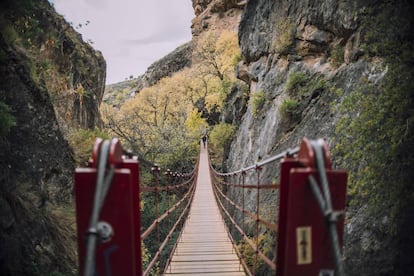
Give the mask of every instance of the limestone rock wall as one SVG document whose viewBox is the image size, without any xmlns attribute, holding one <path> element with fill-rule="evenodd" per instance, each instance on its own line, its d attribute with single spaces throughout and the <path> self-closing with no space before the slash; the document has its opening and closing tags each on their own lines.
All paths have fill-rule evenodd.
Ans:
<svg viewBox="0 0 414 276">
<path fill-rule="evenodd" d="M 137 82 L 137 91 L 138 91 L 145 87 L 152 86 L 164 77 L 171 76 L 175 72 L 177 72 L 186 67 L 190 67 L 192 63 L 191 57 L 193 48 L 192 47 L 192 42 L 189 42 L 178 47 L 172 52 L 150 65 L 146 71 L 144 75 L 140 76 Z"/>
<path fill-rule="evenodd" d="M 225 29 L 237 31 L 238 25 L 240 18 L 242 10 L 246 4 L 246 1 L 226 0 L 193 0 L 193 6 L 195 13 L 196 17 L 192 21 L 192 25 L 191 27 L 193 36 L 193 40 L 197 40 L 197 37 L 204 32 L 213 29 L 217 31 Z"/>
<path fill-rule="evenodd" d="M 360 116 L 358 109 L 345 114 L 339 111 L 345 100 L 354 99 L 356 105 L 358 99 L 353 96 L 359 94 L 362 87 L 376 89 L 378 97 L 383 93 L 382 83 L 394 69 L 412 63 L 410 58 L 404 59 L 392 49 L 385 51 L 387 45 L 397 45 L 406 43 L 412 47 L 412 21 L 406 10 L 412 10 L 412 5 L 394 2 L 387 6 L 386 1 L 282 1 L 259 0 L 249 1 L 244 9 L 239 27 L 239 41 L 243 57 L 237 68 L 238 77 L 250 86 L 249 98 L 258 97 L 262 99 L 260 105 L 249 104 L 242 116 L 225 165 L 229 171 L 245 167 L 299 144 L 303 137 L 313 138 L 324 137 L 333 150 L 340 147 L 341 133 L 336 132 L 343 117 Z M 407 231 L 413 231 L 413 224 L 409 222 L 413 205 L 412 199 L 401 199 L 404 205 L 393 219 L 388 206 L 399 204 L 385 196 L 380 203 L 373 203 L 366 197 L 355 195 L 348 197 L 348 208 L 344 252 L 347 275 L 405 275 L 413 269 L 413 263 L 407 257 L 414 244 Z M 376 44 L 379 38 L 398 31 L 388 31 L 393 26 L 389 18 L 398 18 L 404 22 L 397 29 L 404 29 L 405 34 L 390 36 L 386 43 Z M 344 157 L 350 154 L 350 150 L 334 155 L 334 163 L 344 165 L 352 174 L 366 164 L 353 164 L 340 162 Z M 277 170 L 269 168 L 263 171 L 264 182 L 274 181 L 278 176 Z M 386 186 L 384 190 L 371 189 L 369 197 L 377 197 L 383 193 L 392 193 Z M 412 187 L 407 180 L 399 189 L 400 194 L 411 193 Z M 252 208 L 255 203 L 255 193 L 245 194 L 251 199 L 246 208 Z M 395 54 L 401 62 L 397 65 L 387 58 Z M 403 165 L 404 180 L 410 178 L 409 169 Z M 399 144 L 405 160 L 403 164 L 411 158 L 404 154 L 403 145 Z M 358 179 L 350 178 L 351 186 L 358 183 Z M 384 111 L 385 118 L 395 111 Z M 354 138 L 364 134 L 363 127 Z M 411 101 L 407 91 L 404 101 Z M 286 106 L 287 99 L 291 100 L 291 108 Z M 234 108 L 230 108 L 226 113 L 234 113 Z M 363 152 L 368 155 L 375 155 L 375 152 Z M 410 144 L 410 137 L 403 143 Z M 372 213 L 373 207 L 380 211 Z M 269 195 L 268 200 L 276 200 Z M 409 123 L 405 128 L 412 129 Z M 382 28 L 377 34 L 376 28 Z M 400 105 L 395 101 L 394 106 Z"/>
</svg>

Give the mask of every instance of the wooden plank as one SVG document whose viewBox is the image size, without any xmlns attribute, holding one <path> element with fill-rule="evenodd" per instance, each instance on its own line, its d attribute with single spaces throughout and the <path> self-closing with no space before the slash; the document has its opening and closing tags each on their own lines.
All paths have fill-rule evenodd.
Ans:
<svg viewBox="0 0 414 276">
<path fill-rule="evenodd" d="M 196 190 L 190 212 L 184 227 L 182 235 L 178 243 L 170 264 L 164 275 L 217 275 L 242 276 L 246 275 L 234 250 L 225 227 L 218 207 L 215 200 L 212 188 L 208 160 L 207 150 L 201 147 L 199 169 Z"/>
</svg>

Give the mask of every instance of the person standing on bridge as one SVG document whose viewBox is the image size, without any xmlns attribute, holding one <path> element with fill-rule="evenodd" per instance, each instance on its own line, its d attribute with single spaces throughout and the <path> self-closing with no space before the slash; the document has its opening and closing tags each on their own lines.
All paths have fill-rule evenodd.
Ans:
<svg viewBox="0 0 414 276">
<path fill-rule="evenodd" d="M 202 140 L 204 148 L 206 148 L 207 136 L 205 133 L 202 137 Z"/>
</svg>

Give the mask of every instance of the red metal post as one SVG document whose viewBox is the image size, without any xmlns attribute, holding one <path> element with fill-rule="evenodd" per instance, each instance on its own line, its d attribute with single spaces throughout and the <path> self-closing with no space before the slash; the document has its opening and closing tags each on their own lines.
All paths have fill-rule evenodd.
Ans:
<svg viewBox="0 0 414 276">
<path fill-rule="evenodd" d="M 96 248 L 95 261 L 95 275 L 140 275 L 142 270 L 141 263 L 141 253 L 139 199 L 139 165 L 137 160 L 123 160 L 121 156 L 122 149 L 118 141 L 115 138 L 111 143 L 109 159 L 110 164 L 116 167 L 113 179 L 105 200 L 98 220 L 107 223 L 113 228 L 113 236 L 109 241 L 99 243 Z M 77 168 L 75 174 L 75 188 L 78 243 L 80 271 L 83 271 L 85 264 L 85 257 L 86 251 L 85 236 L 88 230 L 94 197 L 97 173 L 97 165 L 100 147 L 102 140 L 97 140 L 94 147 L 93 160 L 88 168 Z"/>
<path fill-rule="evenodd" d="M 287 225 L 285 254 L 286 258 L 284 275 L 325 275 L 320 271 L 325 271 L 326 275 L 334 275 L 335 265 L 331 248 L 328 226 L 313 194 L 310 186 L 308 182 L 308 176 L 311 174 L 316 177 L 316 171 L 306 168 L 297 168 L 291 170 L 289 184 L 290 182 L 290 191 L 288 199 L 288 206 L 287 215 L 289 218 Z M 328 171 L 327 173 L 334 210 L 345 210 L 345 199 L 347 175 L 341 171 Z M 337 222 L 337 228 L 340 244 L 342 247 L 343 225 L 343 218 Z"/>
<path fill-rule="evenodd" d="M 289 186 L 289 173 L 292 168 L 300 167 L 301 165 L 298 160 L 291 157 L 286 157 L 282 160 L 281 165 L 280 185 L 279 190 L 279 213 L 277 242 L 276 247 L 277 245 L 276 275 L 284 275 L 283 273 L 285 265 L 285 249 L 287 245 L 286 241 L 287 229 L 287 224 L 288 216 L 287 212 L 288 208 Z"/>
<path fill-rule="evenodd" d="M 262 168 L 257 166 L 255 171 L 256 171 L 257 176 L 256 181 L 257 188 L 256 201 L 256 219 L 255 223 L 256 233 L 255 244 L 256 248 L 255 253 L 255 259 L 253 271 L 253 274 L 256 274 L 256 271 L 259 267 L 259 262 L 258 264 L 259 258 L 259 237 L 260 233 L 259 228 L 260 206 L 260 173 L 262 169 Z"/>
<path fill-rule="evenodd" d="M 279 226 L 277 256 L 277 275 L 334 275 L 335 267 L 327 219 L 322 213 L 308 180 L 310 174 L 320 183 L 319 176 L 315 164 L 315 155 L 309 141 L 305 139 L 301 146 L 298 158 L 287 157 L 283 160 L 281 166 L 280 200 L 279 215 Z M 325 168 L 332 200 L 332 206 L 334 211 L 343 211 L 345 207 L 347 172 L 332 169 L 328 149 L 325 143 L 324 152 Z M 343 218 L 337 221 L 336 227 L 340 243 L 342 247 L 343 225 Z"/>
<path fill-rule="evenodd" d="M 159 179 L 160 167 L 156 165 L 153 165 L 155 166 L 151 168 L 152 174 L 153 172 L 153 177 L 155 189 L 155 216 L 157 219 L 159 216 Z M 160 236 L 160 232 L 158 219 L 157 220 L 156 230 L 157 232 L 157 237 L 158 249 L 161 245 Z"/>
</svg>

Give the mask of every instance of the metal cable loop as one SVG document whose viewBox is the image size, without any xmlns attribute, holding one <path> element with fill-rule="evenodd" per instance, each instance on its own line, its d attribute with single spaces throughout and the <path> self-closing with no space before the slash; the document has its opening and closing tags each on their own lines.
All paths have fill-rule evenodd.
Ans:
<svg viewBox="0 0 414 276">
<path fill-rule="evenodd" d="M 337 273 L 336 275 L 340 276 L 344 276 L 344 270 L 339 241 L 336 224 L 338 219 L 338 217 L 333 210 L 332 206 L 332 202 L 327 176 L 324 159 L 324 153 L 323 140 L 319 140 L 313 141 L 311 143 L 315 153 L 315 158 L 316 166 L 321 182 L 323 193 L 323 197 L 315 179 L 313 176 L 309 176 L 308 180 L 309 180 L 312 190 L 317 200 L 322 212 L 325 219 L 328 223 L 329 232 L 331 240 L 331 244 L 335 262 Z"/>
<path fill-rule="evenodd" d="M 109 169 L 106 175 L 105 174 L 107 167 L 109 153 L 110 147 L 110 141 L 106 140 L 103 143 L 99 152 L 98 162 L 97 179 L 94 198 L 92 211 L 88 230 L 86 234 L 87 241 L 86 258 L 84 274 L 86 276 L 93 276 L 95 272 L 95 256 L 96 246 L 101 234 L 97 229 L 98 219 L 107 193 L 111 184 L 114 173 L 114 168 L 112 165 Z"/>
<path fill-rule="evenodd" d="M 327 176 L 326 172 L 324 159 L 323 140 L 318 140 L 314 141 L 310 141 L 313 148 L 315 153 L 316 165 L 319 175 L 321 182 L 326 204 L 325 209 L 326 212 L 331 213 L 332 211 L 332 203 Z M 323 214 L 326 215 L 328 214 Z"/>
</svg>

